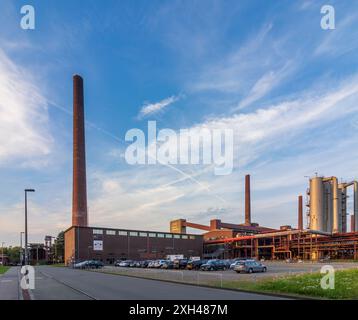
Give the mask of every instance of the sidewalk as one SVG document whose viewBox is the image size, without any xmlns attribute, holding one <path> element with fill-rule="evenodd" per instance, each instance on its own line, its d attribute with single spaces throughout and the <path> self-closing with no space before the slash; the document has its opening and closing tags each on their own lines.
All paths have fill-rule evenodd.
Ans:
<svg viewBox="0 0 358 320">
<path fill-rule="evenodd" d="M 6 273 L 1 276 L 0 277 L 0 300 L 19 300 L 19 280 L 18 276 L 19 268 L 17 267 L 11 267 Z"/>
</svg>

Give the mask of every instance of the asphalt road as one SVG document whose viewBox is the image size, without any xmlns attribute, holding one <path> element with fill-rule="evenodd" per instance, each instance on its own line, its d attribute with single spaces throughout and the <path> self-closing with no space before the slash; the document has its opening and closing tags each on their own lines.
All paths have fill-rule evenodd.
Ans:
<svg viewBox="0 0 358 320">
<path fill-rule="evenodd" d="M 20 298 L 19 291 L 19 268 L 14 267 L 9 269 L 6 273 L 0 276 L 0 300 L 17 300 Z"/>
<path fill-rule="evenodd" d="M 256 300 L 279 299 L 278 297 L 251 293 L 242 292 L 179 284 L 160 281 L 93 272 L 64 268 L 44 266 L 35 267 L 36 273 L 36 287 L 32 292 L 32 297 L 37 300 L 55 300 L 59 299 L 74 300 L 115 300 L 119 299 L 128 300 L 196 300 L 200 299 L 207 300 Z"/>
</svg>

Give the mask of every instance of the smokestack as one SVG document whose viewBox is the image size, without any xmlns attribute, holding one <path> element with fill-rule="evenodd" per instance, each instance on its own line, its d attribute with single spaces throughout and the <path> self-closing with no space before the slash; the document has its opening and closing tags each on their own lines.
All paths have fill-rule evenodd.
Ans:
<svg viewBox="0 0 358 320">
<path fill-rule="evenodd" d="M 351 232 L 355 232 L 355 216 L 353 215 L 351 215 Z"/>
<path fill-rule="evenodd" d="M 73 177 L 72 212 L 72 226 L 88 226 L 87 209 L 86 175 L 85 144 L 85 135 L 84 112 L 83 81 L 82 77 L 78 75 L 74 75 L 73 78 Z"/>
<path fill-rule="evenodd" d="M 245 225 L 251 225 L 251 208 L 250 189 L 250 175 L 246 175 L 245 178 Z"/>
<path fill-rule="evenodd" d="M 303 230 L 303 199 L 302 195 L 299 195 L 298 200 L 298 230 Z"/>
</svg>

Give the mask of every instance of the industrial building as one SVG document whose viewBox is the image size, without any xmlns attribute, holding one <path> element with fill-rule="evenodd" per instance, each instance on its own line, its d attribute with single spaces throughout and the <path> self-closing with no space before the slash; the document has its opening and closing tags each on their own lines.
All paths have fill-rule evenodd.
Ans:
<svg viewBox="0 0 358 320">
<path fill-rule="evenodd" d="M 74 226 L 65 231 L 66 235 L 65 248 L 67 262 L 91 259 L 96 259 L 108 264 L 111 264 L 118 260 L 125 260 L 129 259 L 134 260 L 157 259 L 165 258 L 166 256 L 181 253 L 188 257 L 201 256 L 203 248 L 203 238 L 201 235 L 187 234 L 175 234 L 164 232 L 145 231 L 90 227 L 78 227 Z"/>
<path fill-rule="evenodd" d="M 307 210 L 308 226 L 304 229 L 303 218 L 303 196 L 298 196 L 298 212 L 297 229 L 290 226 L 282 226 L 277 230 L 259 226 L 257 223 L 251 223 L 250 177 L 248 174 L 245 179 L 245 224 L 236 224 L 224 223 L 219 220 L 211 220 L 209 226 L 188 222 L 184 219 L 175 220 L 170 223 L 171 231 L 178 231 L 185 233 L 187 227 L 198 229 L 207 231 L 203 234 L 204 240 L 203 256 L 209 258 L 229 258 L 246 257 L 272 259 L 291 259 L 314 260 L 327 258 L 334 259 L 358 259 L 358 211 L 358 185 L 356 181 L 345 183 L 338 183 L 337 177 L 314 177 L 310 179 L 307 194 Z M 351 230 L 347 233 L 347 189 L 353 185 L 354 213 L 350 217 Z"/>
<path fill-rule="evenodd" d="M 72 226 L 65 231 L 65 263 L 87 259 L 96 259 L 108 263 L 121 259 L 153 259 L 162 258 L 171 254 L 182 254 L 187 257 L 198 256 L 209 258 L 227 258 L 246 257 L 272 259 L 307 259 L 314 260 L 326 258 L 343 259 L 358 259 L 358 181 L 338 183 L 337 177 L 314 177 L 310 179 L 307 194 L 307 227 L 304 226 L 303 207 L 303 195 L 298 196 L 298 212 L 297 227 L 281 226 L 277 229 L 265 227 L 251 221 L 251 206 L 250 175 L 245 175 L 245 223 L 238 224 L 223 222 L 219 219 L 214 219 L 207 225 L 190 222 L 182 218 L 170 222 L 170 232 L 132 230 L 92 227 L 88 227 L 86 176 L 85 139 L 83 81 L 81 76 L 75 75 L 73 81 L 73 171 Z M 353 187 L 354 195 L 354 211 L 350 218 L 351 231 L 347 233 L 347 191 L 348 187 Z M 187 234 L 187 228 L 202 230 L 202 234 Z"/>
</svg>

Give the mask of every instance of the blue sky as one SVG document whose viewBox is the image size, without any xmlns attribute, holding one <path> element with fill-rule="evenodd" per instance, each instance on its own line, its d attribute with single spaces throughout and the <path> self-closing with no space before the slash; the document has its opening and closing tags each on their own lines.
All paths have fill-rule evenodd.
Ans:
<svg viewBox="0 0 358 320">
<path fill-rule="evenodd" d="M 229 222 L 243 222 L 243 178 L 246 173 L 252 174 L 252 215 L 255 222 L 271 227 L 287 224 L 296 225 L 297 195 L 304 194 L 307 187 L 307 177 L 317 173 L 349 180 L 357 178 L 358 106 L 358 4 L 353 1 L 138 1 L 64 1 L 24 1 L 1 0 L 0 8 L 0 241 L 15 245 L 23 228 L 23 189 L 28 186 L 37 189 L 30 199 L 30 241 L 42 241 L 45 234 L 55 235 L 70 225 L 71 213 L 72 131 L 72 75 L 79 72 L 85 79 L 85 97 L 89 218 L 91 225 L 146 229 L 169 230 L 169 220 L 182 217 L 205 225 L 214 216 Z M 125 132 L 132 128 L 146 129 L 148 120 L 156 120 L 159 128 L 232 128 L 235 132 L 235 168 L 230 176 L 214 176 L 212 168 L 203 166 L 177 166 L 182 171 L 198 179 L 200 186 L 180 173 L 165 166 L 129 166 L 123 159 Z M 36 11 L 36 30 L 20 29 L 20 7 L 25 4 L 32 4 Z M 332 4 L 336 12 L 336 30 L 322 30 L 320 9 L 323 4 Z M 157 112 L 142 113 L 148 105 Z"/>
</svg>

